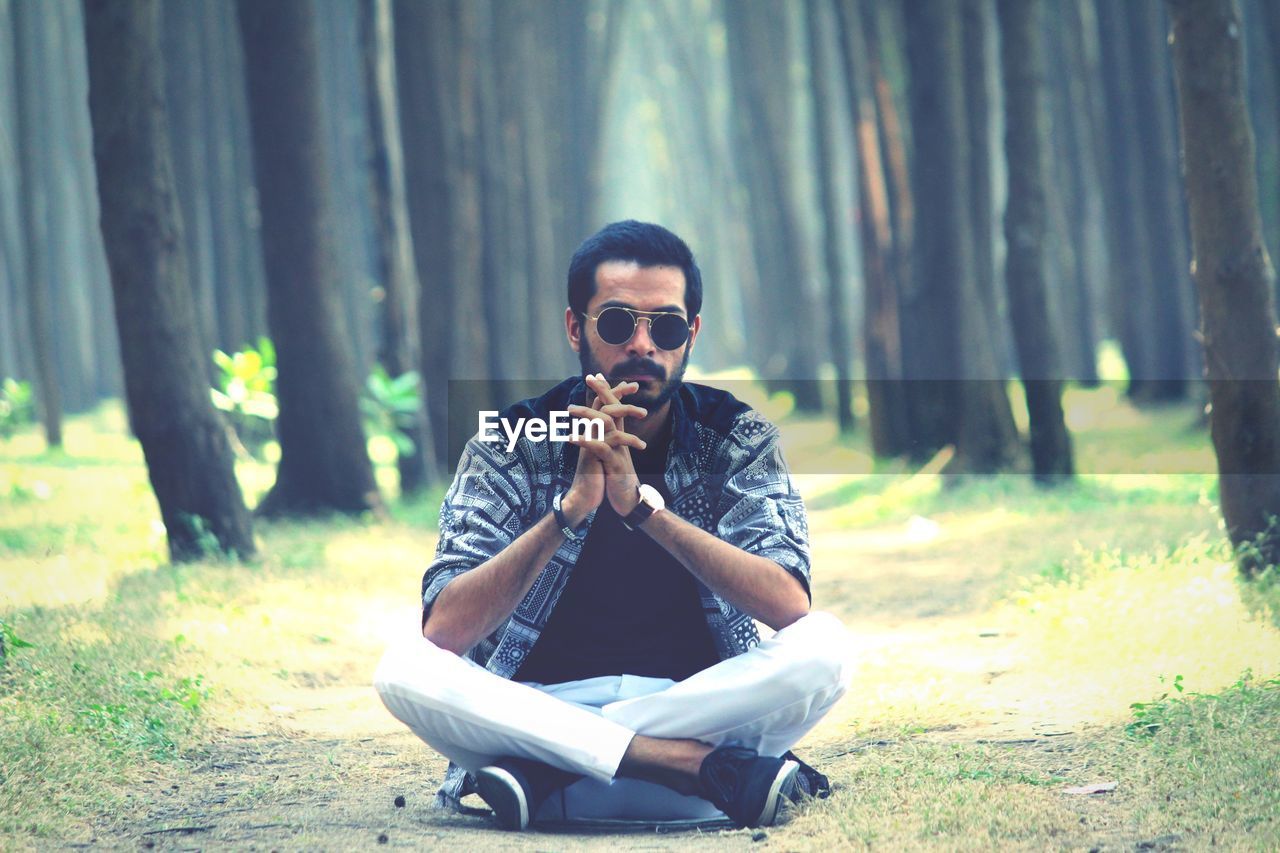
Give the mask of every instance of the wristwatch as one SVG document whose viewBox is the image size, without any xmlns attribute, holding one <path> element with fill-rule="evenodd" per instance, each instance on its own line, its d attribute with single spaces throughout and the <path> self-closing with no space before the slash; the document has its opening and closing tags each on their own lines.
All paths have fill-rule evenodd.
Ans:
<svg viewBox="0 0 1280 853">
<path fill-rule="evenodd" d="M 638 489 L 639 503 L 626 517 L 621 519 L 623 525 L 629 530 L 634 530 L 652 515 L 665 508 L 665 502 L 660 492 L 655 488 L 647 484 L 639 484 Z"/>
<path fill-rule="evenodd" d="M 586 537 L 588 526 L 585 518 L 577 529 L 571 526 L 563 512 L 562 505 L 563 493 L 557 492 L 552 499 L 552 507 L 556 523 L 566 538 L 575 542 L 582 542 Z"/>
</svg>

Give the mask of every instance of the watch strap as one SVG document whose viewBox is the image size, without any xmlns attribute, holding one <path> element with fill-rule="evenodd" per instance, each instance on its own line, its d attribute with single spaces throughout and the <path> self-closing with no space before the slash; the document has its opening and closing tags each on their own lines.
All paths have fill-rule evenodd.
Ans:
<svg viewBox="0 0 1280 853">
<path fill-rule="evenodd" d="M 586 534 L 586 526 L 585 519 L 581 528 L 575 530 L 569 523 L 562 510 L 562 493 L 557 492 L 552 501 L 552 508 L 556 524 L 567 539 L 576 542 L 584 541 Z"/>
<path fill-rule="evenodd" d="M 629 530 L 633 531 L 652 515 L 657 510 L 645 501 L 642 496 L 634 509 L 625 517 L 621 519 L 622 524 Z"/>
</svg>

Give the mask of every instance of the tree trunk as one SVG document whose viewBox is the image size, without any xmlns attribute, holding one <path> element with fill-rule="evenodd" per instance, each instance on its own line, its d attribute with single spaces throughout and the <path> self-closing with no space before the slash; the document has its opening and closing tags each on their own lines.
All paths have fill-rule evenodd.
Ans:
<svg viewBox="0 0 1280 853">
<path fill-rule="evenodd" d="M 824 43 L 832 27 L 831 14 L 824 7 L 830 0 L 807 0 L 805 17 L 809 49 L 817 166 L 824 177 L 818 181 L 825 232 L 823 241 L 826 288 L 826 312 L 829 319 L 830 351 L 836 374 L 837 423 L 841 433 L 852 433 L 855 424 L 852 407 L 852 347 L 848 325 L 848 276 L 840 255 L 837 234 L 841 219 L 835 187 L 831 185 L 840 171 L 835 159 L 837 128 L 834 113 L 844 105 L 832 68 L 829 45 Z"/>
<path fill-rule="evenodd" d="M 910 95 L 914 150 L 912 156 L 916 258 L 914 279 L 903 300 L 905 374 L 908 379 L 913 456 L 927 458 L 948 443 L 957 446 L 958 470 L 987 474 L 1010 463 L 1016 438 L 1011 411 L 986 330 L 989 319 L 974 280 L 972 235 L 969 231 L 969 184 L 968 133 L 964 109 L 960 7 L 948 0 L 932 0 L 916 4 L 907 18 L 907 50 L 910 67 Z"/>
<path fill-rule="evenodd" d="M 268 289 L 268 321 L 277 352 L 279 416 L 276 424 L 282 451 L 276 483 L 257 510 L 265 516 L 318 513 L 327 511 L 358 512 L 381 507 L 357 406 L 357 381 L 340 304 L 331 244 L 332 217 L 322 119 L 314 6 L 305 0 L 240 0 L 238 10 L 246 61 L 246 77 Z"/>
<path fill-rule="evenodd" d="M 1048 195 L 1050 214 L 1050 246 L 1058 266 L 1057 287 L 1050 289 L 1059 294 L 1069 331 L 1062 341 L 1065 370 L 1064 378 L 1074 379 L 1089 388 L 1098 383 L 1097 360 L 1098 339 L 1095 314 L 1095 286 L 1090 268 L 1091 238 L 1090 228 L 1097 177 L 1093 170 L 1098 159 L 1091 127 L 1086 79 L 1087 69 L 1082 28 L 1076 13 L 1079 3 L 1070 4 L 1058 2 L 1047 4 L 1041 17 L 1042 42 L 1050 45 L 1049 64 L 1058 70 L 1049 81 L 1052 97 L 1049 150 L 1056 152 L 1049 174 L 1050 185 L 1064 188 L 1062 192 Z"/>
<path fill-rule="evenodd" d="M 234 472 L 234 462 L 225 427 L 210 403 L 187 274 L 163 105 L 163 74 L 159 48 L 158 0 L 84 0 L 90 83 L 89 99 L 101 205 L 101 224 L 109 262 L 132 422 L 141 443 L 166 530 L 173 561 L 206 557 L 212 535 L 218 549 L 246 558 L 255 554 L 251 525 Z"/>
<path fill-rule="evenodd" d="M 229 287 L 238 287 L 239 293 L 234 300 L 243 310 L 244 327 L 242 337 L 232 339 L 234 346 L 256 341 L 258 337 L 269 334 L 267 319 L 267 283 L 262 244 L 262 221 L 258 190 L 254 181 L 252 132 L 245 74 L 245 60 L 235 5 L 217 1 L 214 8 L 218 36 L 214 42 L 222 46 L 220 72 L 215 76 L 225 81 L 225 94 L 228 106 L 222 118 L 225 123 L 226 146 L 231 150 L 228 171 L 231 183 L 227 186 L 234 204 L 233 258 L 235 275 L 222 283 Z"/>
<path fill-rule="evenodd" d="M 1107 172 L 1104 187 L 1107 223 L 1108 251 L 1111 261 L 1111 314 L 1118 324 L 1119 340 L 1129 374 L 1128 396 L 1137 399 L 1146 398 L 1151 381 L 1157 377 L 1154 337 L 1160 332 L 1151 321 L 1154 300 L 1150 253 L 1144 219 L 1141 153 L 1134 121 L 1135 111 L 1132 63 L 1128 45 L 1127 24 L 1122 5 L 1108 0 L 1095 0 L 1103 86 Z"/>
<path fill-rule="evenodd" d="M 1240 10 L 1234 0 L 1169 0 L 1173 32 L 1172 46 L 1180 113 L 1182 147 L 1194 260 L 1194 278 L 1198 289 L 1211 402 L 1211 433 L 1219 468 L 1221 507 L 1230 539 L 1238 547 L 1257 541 L 1257 549 L 1240 547 L 1241 567 L 1247 575 L 1280 562 L 1280 542 L 1272 523 L 1280 513 L 1280 355 L 1278 351 L 1271 265 L 1262 237 L 1258 207 L 1253 134 L 1245 102 Z"/>
<path fill-rule="evenodd" d="M 1074 475 L 1070 437 L 1066 428 L 1061 404 L 1062 384 L 1056 334 L 1051 320 L 1046 277 L 1047 215 L 1046 194 L 1047 152 L 1046 93 L 1040 36 L 1043 11 L 1041 0 L 997 0 L 1006 122 L 1005 148 L 1009 179 L 1009 195 L 1004 222 L 1007 252 L 1005 275 L 1009 294 L 1013 332 L 1028 407 L 1033 475 L 1040 483 L 1053 484 Z"/>
<path fill-rule="evenodd" d="M 413 259 L 419 273 L 421 290 L 419 315 L 422 352 L 421 371 L 435 460 L 442 466 L 441 474 L 453 475 L 443 467 L 449 456 L 448 403 L 453 294 L 453 269 L 449 241 L 449 187 L 444 138 L 445 124 L 443 71 L 448 57 L 439 54 L 449 43 L 443 5 L 401 0 L 396 4 L 396 66 L 410 229 L 413 237 Z"/>
<path fill-rule="evenodd" d="M 909 434 L 902 368 L 901 333 L 898 298 L 907 250 L 899 253 L 897 245 L 909 246 L 909 219 L 902 218 L 900 201 L 909 201 L 909 192 L 893 191 L 893 152 L 888 151 L 888 140 L 901 138 L 886 131 L 885 103 L 893 114 L 893 99 L 879 65 L 878 41 L 869 7 L 854 0 L 836 0 L 840 53 L 848 86 L 856 140 L 858 225 L 863 276 L 863 331 L 869 429 L 873 453 L 879 457 L 895 456 L 908 451 Z"/>
<path fill-rule="evenodd" d="M 44 129 L 49 173 L 47 179 L 50 203 L 49 233 L 57 236 L 46 250 L 51 253 L 49 273 L 52 327 L 55 331 L 54 349 L 64 411 L 82 412 L 97 402 L 92 390 L 93 360 L 91 330 L 90 287 L 91 253 L 88 235 L 97 231 L 97 224 L 86 215 L 90 205 L 83 200 L 91 194 L 92 170 L 83 168 L 80 157 L 92 158 L 88 145 L 79 145 L 80 134 L 89 135 L 87 116 L 82 107 L 88 89 L 83 67 L 83 23 L 77 3 L 62 3 L 47 8 L 50 21 L 44 97 L 52 106 L 52 123 Z"/>
<path fill-rule="evenodd" d="M 176 189 L 184 233 L 192 293 L 195 300 L 201 351 L 210 354 L 218 337 L 216 327 L 218 316 L 214 297 L 215 279 L 210 204 L 211 194 L 209 171 L 211 157 L 209 147 L 213 135 L 205 123 L 206 114 L 203 108 L 204 81 L 211 75 L 204 57 L 199 6 L 192 4 L 169 4 L 161 7 L 162 47 L 166 65 L 166 110 L 169 121 Z M 210 381 L 215 380 L 215 371 L 210 358 L 205 358 Z"/>
<path fill-rule="evenodd" d="M 961 0 L 961 23 L 964 82 L 965 123 L 968 129 L 969 219 L 973 245 L 974 281 L 982 302 L 982 315 L 990 329 L 989 334 L 1001 373 L 1008 362 L 1002 324 L 998 322 L 1003 312 L 997 281 L 995 250 L 995 212 L 992 139 L 992 102 L 993 73 L 989 59 L 988 34 L 994 29 L 989 0 Z"/>
<path fill-rule="evenodd" d="M 1135 120 L 1141 157 L 1139 161 L 1144 195 L 1138 201 L 1142 207 L 1152 274 L 1152 338 L 1155 373 L 1144 397 L 1154 400 L 1177 400 L 1187 397 L 1187 380 L 1201 360 L 1194 348 L 1194 324 L 1189 277 L 1189 255 L 1185 239 L 1184 201 L 1178 182 L 1175 117 L 1170 72 L 1165 51 L 1167 26 L 1162 8 L 1155 2 L 1123 4 L 1128 17 L 1129 52 L 1133 62 Z"/>
<path fill-rule="evenodd" d="M 383 289 L 381 344 L 378 359 L 391 378 L 416 370 L 420 362 L 418 339 L 418 313 L 419 285 L 412 251 L 404 187 L 404 168 L 398 109 L 395 99 L 395 61 L 390 0 L 362 0 L 360 10 L 361 37 L 371 155 L 370 188 L 375 228 L 374 255 L 378 279 Z M 398 455 L 401 496 L 421 492 L 436 468 L 424 407 L 420 405 L 412 426 L 402 431 L 414 445 L 414 453 Z"/>
<path fill-rule="evenodd" d="M 1252 5 L 1245 7 L 1246 21 L 1245 34 L 1256 33 L 1256 49 L 1246 49 L 1246 58 L 1250 60 L 1249 82 L 1251 86 L 1263 81 L 1263 75 L 1254 73 L 1254 65 L 1260 72 L 1264 67 L 1269 77 L 1269 86 L 1261 87 L 1260 96 L 1251 99 L 1255 112 L 1253 117 L 1257 134 L 1259 167 L 1264 187 L 1269 188 L 1260 198 L 1267 245 L 1280 253 L 1280 192 L 1273 191 L 1280 186 L 1280 111 L 1275 109 L 1275 104 L 1280 98 L 1280 4 L 1270 0 L 1253 0 Z M 1251 27 L 1250 12 L 1260 27 Z"/>
<path fill-rule="evenodd" d="M 773 354 L 773 361 L 766 363 L 764 373 L 773 388 L 790 390 L 799 410 L 818 411 L 822 405 L 816 381 L 818 365 L 817 343 L 818 313 L 810 287 L 811 274 L 808 256 L 804 248 L 802 216 L 793 181 L 790 106 L 788 18 L 786 8 L 760 3 L 732 2 L 724 5 L 729 66 L 733 80 L 733 110 L 749 152 L 748 177 L 758 262 L 762 267 L 763 297 L 773 317 L 787 317 L 789 324 L 774 323 L 774 340 L 761 351 Z M 760 64 L 768 57 L 775 67 Z"/>
<path fill-rule="evenodd" d="M 885 166 L 886 199 L 892 222 L 893 268 L 899 294 L 905 290 L 913 279 L 915 211 L 908 164 L 908 126 L 904 126 L 901 116 L 906 99 L 905 94 L 894 87 L 884 66 L 888 58 L 882 56 L 880 40 L 883 36 L 886 53 L 900 56 L 902 39 L 897 32 L 887 33 L 883 22 L 889 15 L 892 6 L 871 0 L 862 0 L 860 6 L 868 63 L 868 70 L 876 104 L 877 132 Z"/>
<path fill-rule="evenodd" d="M 202 4 L 200 34 L 204 47 L 208 73 L 202 81 L 200 107 L 204 114 L 203 123 L 207 129 L 209 205 L 211 214 L 212 296 L 216 322 L 211 343 L 227 352 L 237 351 L 252 340 L 249 330 L 249 308 L 244 299 L 244 289 L 240 287 L 242 250 L 240 244 L 246 242 L 243 226 L 243 203 L 237 191 L 238 179 L 235 168 L 235 122 L 231 120 L 235 87 L 242 80 L 230 59 L 231 45 L 226 43 L 219 19 L 220 11 L 216 5 Z"/>
<path fill-rule="evenodd" d="M 51 448 L 62 445 L 62 413 L 61 392 L 55 365 L 50 296 L 52 285 L 49 268 L 50 234 L 50 200 L 45 178 L 47 173 L 49 114 L 50 105 L 42 87 L 45 39 L 41 29 L 50 23 L 36 3 L 20 0 L 13 5 L 17 105 L 19 136 L 19 162 L 22 192 L 22 217 L 26 263 L 26 298 L 31 341 L 34 352 L 36 397 L 47 443 Z"/>
<path fill-rule="evenodd" d="M 563 313 L 564 294 L 551 289 L 562 280 L 567 260 L 558 256 L 555 206 L 551 184 L 553 155 L 551 136 L 546 125 L 551 121 L 546 108 L 551 73 L 547 67 L 549 59 L 539 48 L 537 36 L 546 22 L 541 20 L 536 6 L 527 2 L 519 5 L 520 18 L 515 36 L 516 55 L 524 72 L 517 81 L 518 119 L 523 131 L 522 160 L 525 177 L 524 196 L 520 203 L 528 252 L 529 276 L 526 283 L 527 320 L 524 334 L 528 363 L 552 376 L 558 373 L 555 369 L 566 357 L 562 334 L 551 326 L 550 319 Z"/>
</svg>

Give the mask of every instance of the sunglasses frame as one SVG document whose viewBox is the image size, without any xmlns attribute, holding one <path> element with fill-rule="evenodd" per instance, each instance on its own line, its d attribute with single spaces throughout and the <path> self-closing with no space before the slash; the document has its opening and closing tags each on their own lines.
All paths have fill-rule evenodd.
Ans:
<svg viewBox="0 0 1280 853">
<path fill-rule="evenodd" d="M 644 311 L 617 305 L 613 305 L 602 309 L 595 317 L 584 312 L 584 316 L 597 322 L 597 334 L 599 334 L 599 317 L 612 310 L 619 310 L 629 314 L 633 323 L 632 329 L 625 339 L 617 343 L 612 343 L 606 340 L 601 335 L 601 340 L 612 346 L 620 346 L 629 342 L 634 336 L 640 320 L 648 319 L 650 337 L 656 347 L 665 351 L 676 351 L 689 342 L 692 325 L 685 316 L 672 312 L 658 312 Z M 653 336 L 653 324 L 655 319 L 665 316 L 676 317 L 688 330 L 683 341 L 675 347 L 668 348 L 661 346 Z"/>
</svg>

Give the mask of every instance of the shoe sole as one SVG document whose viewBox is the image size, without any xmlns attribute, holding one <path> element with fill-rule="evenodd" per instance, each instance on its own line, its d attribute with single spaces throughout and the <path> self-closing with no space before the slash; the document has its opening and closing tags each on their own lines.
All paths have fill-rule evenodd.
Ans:
<svg viewBox="0 0 1280 853">
<path fill-rule="evenodd" d="M 480 796 L 492 809 L 500 828 L 510 831 L 523 830 L 528 827 L 530 818 L 528 805 L 523 788 L 516 778 L 509 771 L 497 766 L 487 766 L 476 772 L 476 785 Z"/>
<path fill-rule="evenodd" d="M 756 820 L 751 826 L 772 826 L 777 819 L 780 806 L 789 801 L 796 784 L 800 765 L 794 761 L 788 760 L 780 768 L 774 779 L 762 810 Z"/>
</svg>

